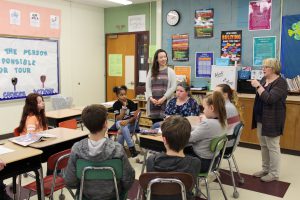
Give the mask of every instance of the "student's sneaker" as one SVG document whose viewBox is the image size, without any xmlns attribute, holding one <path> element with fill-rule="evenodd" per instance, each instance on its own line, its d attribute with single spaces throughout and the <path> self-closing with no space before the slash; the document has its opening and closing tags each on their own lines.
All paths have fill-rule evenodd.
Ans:
<svg viewBox="0 0 300 200">
<path fill-rule="evenodd" d="M 262 170 L 262 171 L 255 172 L 253 175 L 255 177 L 260 178 L 267 175 L 269 173 L 267 172 Z"/>
<path fill-rule="evenodd" d="M 129 147 L 129 152 L 130 150 L 131 156 L 132 158 L 136 157 L 139 153 L 137 152 L 134 146 L 133 147 Z"/>
<path fill-rule="evenodd" d="M 260 178 L 262 180 L 260 181 L 267 182 L 276 181 L 280 178 L 273 176 L 273 175 L 269 173 L 269 174 L 266 175 Z"/>
</svg>

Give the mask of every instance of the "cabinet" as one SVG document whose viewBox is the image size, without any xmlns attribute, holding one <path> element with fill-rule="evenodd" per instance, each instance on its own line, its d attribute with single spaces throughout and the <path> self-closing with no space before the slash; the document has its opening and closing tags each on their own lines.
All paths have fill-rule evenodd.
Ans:
<svg viewBox="0 0 300 200">
<path fill-rule="evenodd" d="M 286 104 L 286 118 L 284 131 L 283 135 L 280 140 L 280 148 L 286 149 L 300 151 L 300 134 L 298 133 L 300 129 L 300 115 L 299 117 L 300 109 L 300 96 L 288 96 Z M 249 143 L 254 144 L 259 144 L 256 133 L 256 129 L 252 130 L 251 128 L 252 122 L 253 109 L 254 101 L 254 95 L 248 95 L 252 97 L 239 97 L 239 100 L 241 107 L 245 126 L 243 130 L 243 134 L 241 136 L 241 142 Z"/>
<path fill-rule="evenodd" d="M 142 126 L 146 127 L 150 127 L 152 126 L 152 122 L 150 118 L 146 115 L 146 107 L 147 101 L 143 99 L 133 99 L 134 102 L 137 103 L 138 107 L 142 112 L 139 125 Z"/>
</svg>

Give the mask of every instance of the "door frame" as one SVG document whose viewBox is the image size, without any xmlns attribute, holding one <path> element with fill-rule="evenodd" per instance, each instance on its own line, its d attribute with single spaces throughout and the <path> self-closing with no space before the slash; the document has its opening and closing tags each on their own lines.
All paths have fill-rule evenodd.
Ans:
<svg viewBox="0 0 300 200">
<path fill-rule="evenodd" d="M 129 32 L 111 33 L 106 33 L 105 36 L 105 89 L 105 101 L 107 101 L 107 93 L 108 91 L 106 90 L 107 86 L 107 82 L 108 70 L 106 70 L 106 66 L 108 65 L 107 54 L 107 39 L 109 36 L 120 35 L 127 35 L 134 34 L 135 36 L 135 63 L 134 67 L 135 71 L 134 79 L 134 91 L 136 91 L 137 86 L 138 88 L 138 84 L 137 80 L 139 80 L 139 76 L 136 72 L 140 69 L 136 70 L 138 66 L 138 50 L 137 52 L 138 47 L 138 43 L 137 39 L 139 34 L 147 34 L 149 39 L 149 31 L 141 31 L 139 32 Z M 148 39 L 148 47 L 149 49 L 149 44 L 150 42 Z M 147 61 L 144 62 L 148 62 L 148 59 Z M 148 67 L 149 69 L 149 66 Z M 147 70 L 148 72 L 148 69 Z"/>
</svg>

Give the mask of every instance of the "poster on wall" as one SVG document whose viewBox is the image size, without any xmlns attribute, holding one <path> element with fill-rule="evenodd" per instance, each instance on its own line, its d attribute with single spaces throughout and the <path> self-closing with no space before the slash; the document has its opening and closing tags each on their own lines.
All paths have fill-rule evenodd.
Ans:
<svg viewBox="0 0 300 200">
<path fill-rule="evenodd" d="M 213 52 L 196 52 L 195 59 L 195 70 L 196 78 L 210 78 L 211 76 L 211 67 L 213 64 Z"/>
<path fill-rule="evenodd" d="M 174 66 L 174 70 L 176 75 L 181 75 L 185 76 L 186 80 L 186 81 L 189 85 L 191 82 L 191 67 L 189 66 Z"/>
<path fill-rule="evenodd" d="M 266 0 L 262 1 L 250 1 L 249 4 L 248 24 L 248 28 L 250 31 L 265 30 L 270 30 L 271 28 L 271 22 L 272 4 L 272 0 Z"/>
<path fill-rule="evenodd" d="M 188 61 L 189 59 L 189 38 L 188 34 L 176 34 L 172 35 L 172 60 L 175 61 Z"/>
<path fill-rule="evenodd" d="M 46 96 L 54 95 L 59 93 L 59 79 L 58 44 L 58 40 L 43 40 L 33 39 L 11 38 L 0 37 L 0 101 L 7 100 L 25 98 L 30 93 L 34 92 Z"/>
<path fill-rule="evenodd" d="M 271 36 L 267 37 L 254 37 L 253 40 L 253 66 L 262 66 L 262 63 L 264 59 L 269 58 L 276 58 L 276 36 Z"/>
<path fill-rule="evenodd" d="M 282 68 L 281 72 L 288 78 L 293 78 L 298 75 L 300 74 L 300 66 L 299 68 L 300 58 L 299 54 L 300 50 L 300 14 L 296 15 L 283 16 L 282 20 L 281 51 L 281 60 Z"/>
<path fill-rule="evenodd" d="M 214 21 L 213 16 L 214 18 L 214 10 L 212 9 L 204 9 L 200 10 L 196 10 L 195 13 L 195 19 L 194 30 L 195 38 L 208 38 L 213 37 L 213 33 Z"/>
<path fill-rule="evenodd" d="M 230 60 L 230 64 L 234 64 L 236 60 L 238 64 L 241 62 L 242 41 L 242 31 L 240 30 L 236 31 L 222 31 L 221 34 L 221 58 L 229 58 Z"/>
<path fill-rule="evenodd" d="M 122 67 L 123 69 L 122 62 L 122 54 L 109 54 L 108 57 L 109 57 L 108 60 L 108 72 L 109 76 L 122 76 L 123 74 Z"/>
<path fill-rule="evenodd" d="M 133 32 L 144 31 L 146 30 L 145 25 L 145 17 L 146 19 L 145 15 L 134 15 L 132 16 L 128 16 L 128 32 Z"/>
</svg>

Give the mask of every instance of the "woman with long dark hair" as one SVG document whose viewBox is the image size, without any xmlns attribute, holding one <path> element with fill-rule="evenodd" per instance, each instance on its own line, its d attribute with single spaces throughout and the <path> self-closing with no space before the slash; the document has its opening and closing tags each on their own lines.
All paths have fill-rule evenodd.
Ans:
<svg viewBox="0 0 300 200">
<path fill-rule="evenodd" d="M 43 98 L 40 94 L 35 93 L 31 93 L 26 97 L 25 104 L 23 110 L 23 111 L 19 126 L 17 130 L 21 135 L 23 134 L 30 133 L 34 133 L 42 131 L 48 129 L 45 114 L 45 104 Z"/>
<path fill-rule="evenodd" d="M 168 61 L 167 52 L 162 49 L 158 49 L 155 53 L 153 59 L 153 63 L 152 68 L 148 71 L 146 83 L 146 89 L 147 111 L 148 115 L 150 116 L 153 123 L 157 122 L 162 121 L 165 115 L 165 110 L 167 102 L 173 95 L 176 89 L 176 75 L 173 69 L 167 66 Z"/>
</svg>

